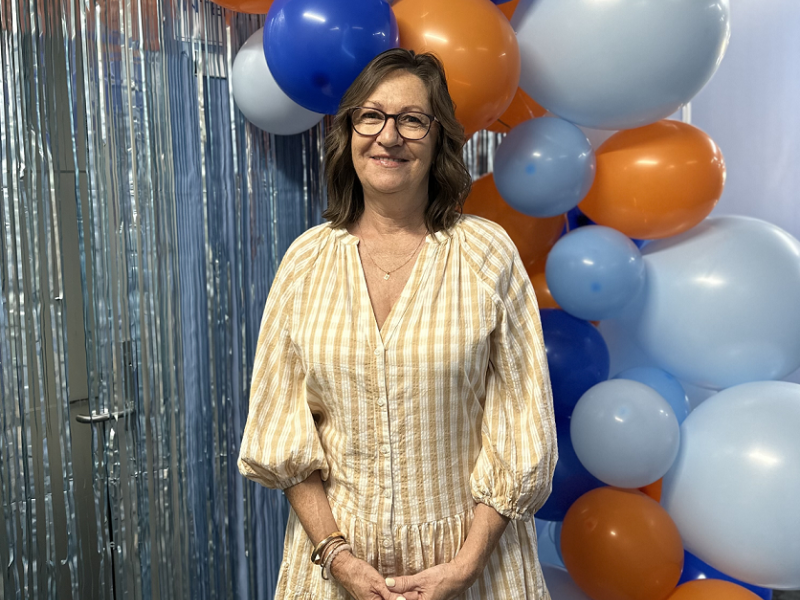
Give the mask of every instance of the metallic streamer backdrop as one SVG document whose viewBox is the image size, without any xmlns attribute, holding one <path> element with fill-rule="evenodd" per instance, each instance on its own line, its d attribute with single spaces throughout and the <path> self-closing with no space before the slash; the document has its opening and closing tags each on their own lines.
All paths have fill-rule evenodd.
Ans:
<svg viewBox="0 0 800 600">
<path fill-rule="evenodd" d="M 0 154 L 3 195 L 0 199 L 0 375 L 2 434 L 0 463 L 3 503 L 0 558 L 5 566 L 1 591 L 13 598 L 271 598 L 279 566 L 287 508 L 283 495 L 240 478 L 235 462 L 247 412 L 250 371 L 262 309 L 281 256 L 296 235 L 320 221 L 325 192 L 321 169 L 323 125 L 297 137 L 270 136 L 248 124 L 232 103 L 229 75 L 236 50 L 263 22 L 263 18 L 233 13 L 201 0 L 1 0 L 0 5 L 0 56 L 4 77 L 0 92 Z M 499 135 L 479 133 L 464 151 L 473 174 L 488 172 Z M 96 422 L 85 424 L 74 420 L 82 405 Z"/>
</svg>

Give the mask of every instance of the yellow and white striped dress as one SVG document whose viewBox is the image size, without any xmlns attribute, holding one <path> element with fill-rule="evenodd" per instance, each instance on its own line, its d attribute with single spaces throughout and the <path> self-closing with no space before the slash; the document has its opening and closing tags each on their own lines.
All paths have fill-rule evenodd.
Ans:
<svg viewBox="0 0 800 600">
<path fill-rule="evenodd" d="M 334 516 L 359 557 L 373 565 L 385 577 L 414 573 L 452 559 L 466 538 L 476 502 L 486 503 L 512 519 L 479 581 L 460 597 L 466 600 L 538 600 L 549 598 L 537 560 L 533 514 L 548 497 L 557 456 L 552 401 L 538 310 L 532 287 L 513 243 L 501 227 L 477 216 L 463 216 L 451 230 L 428 235 L 404 290 L 379 332 L 371 306 L 355 236 L 326 224 L 309 229 L 292 244 L 281 263 L 266 304 L 256 354 L 248 418 L 238 463 L 242 474 L 268 487 L 284 489 L 306 479 L 314 470 L 320 470 Z M 309 559 L 313 548 L 294 512 L 290 513 L 276 599 L 345 599 L 350 597 L 336 581 L 324 581 Z"/>
</svg>

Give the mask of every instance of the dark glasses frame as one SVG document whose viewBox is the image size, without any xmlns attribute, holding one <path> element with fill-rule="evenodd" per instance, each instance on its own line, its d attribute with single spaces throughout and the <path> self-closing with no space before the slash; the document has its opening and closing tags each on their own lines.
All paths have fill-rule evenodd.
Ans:
<svg viewBox="0 0 800 600">
<path fill-rule="evenodd" d="M 403 139 L 411 141 L 419 141 L 425 138 L 430 132 L 435 122 L 439 120 L 433 115 L 419 111 L 406 111 L 394 114 L 386 113 L 385 111 L 372 107 L 357 106 L 352 108 L 348 112 L 351 126 L 356 133 L 364 137 L 371 137 L 379 135 L 385 127 L 389 119 L 394 119 L 395 123 L 395 128 L 397 132 Z M 430 123 L 427 130 L 423 136 L 419 138 L 408 138 L 401 133 L 397 123 L 398 116 L 410 114 L 424 115 L 430 119 Z M 358 110 L 367 110 L 381 113 L 384 117 L 384 121 L 382 126 L 377 132 L 370 134 L 365 134 L 358 131 L 352 116 Z"/>
</svg>

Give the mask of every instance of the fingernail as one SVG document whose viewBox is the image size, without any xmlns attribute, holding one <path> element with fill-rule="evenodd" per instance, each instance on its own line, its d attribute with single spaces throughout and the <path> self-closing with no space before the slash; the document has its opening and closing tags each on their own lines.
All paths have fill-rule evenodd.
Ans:
<svg viewBox="0 0 800 600">
<path fill-rule="evenodd" d="M 392 578 L 386 578 L 385 582 L 388 588 L 389 586 L 390 588 L 395 586 L 395 580 Z M 401 599 L 398 599 L 398 600 L 402 600 Z M 405 600 L 406 599 L 402 599 L 403 600 Z"/>
</svg>

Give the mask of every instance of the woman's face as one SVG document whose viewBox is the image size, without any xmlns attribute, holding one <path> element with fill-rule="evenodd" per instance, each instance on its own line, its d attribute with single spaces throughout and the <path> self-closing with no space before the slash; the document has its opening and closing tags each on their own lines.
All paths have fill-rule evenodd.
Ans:
<svg viewBox="0 0 800 600">
<path fill-rule="evenodd" d="M 427 195 L 428 179 L 437 144 L 438 126 L 434 123 L 426 137 L 420 140 L 406 140 L 398 134 L 395 119 L 388 119 L 379 135 L 364 136 L 352 131 L 351 143 L 353 164 L 366 195 L 404 193 Z M 398 71 L 385 79 L 361 105 L 377 108 L 388 114 L 395 114 L 407 111 L 414 111 L 432 114 L 428 93 L 422 80 L 407 71 Z"/>
</svg>

